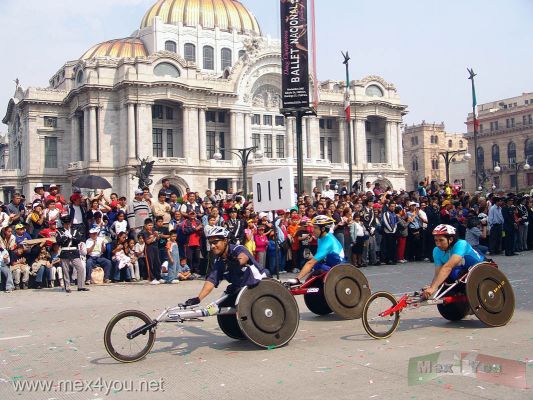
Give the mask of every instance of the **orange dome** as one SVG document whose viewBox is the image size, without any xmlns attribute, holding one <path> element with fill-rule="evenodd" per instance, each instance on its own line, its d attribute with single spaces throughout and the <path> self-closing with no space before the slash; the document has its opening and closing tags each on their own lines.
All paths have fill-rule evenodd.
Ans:
<svg viewBox="0 0 533 400">
<path fill-rule="evenodd" d="M 126 58 L 145 57 L 149 54 L 148 53 L 142 41 L 136 38 L 130 38 L 116 39 L 108 41 L 95 45 L 84 54 L 80 59 L 89 59 L 99 57 Z"/>
<path fill-rule="evenodd" d="M 181 24 L 193 27 L 200 26 L 206 29 L 211 29 L 218 28 L 224 31 L 229 31 L 236 30 L 241 33 L 261 35 L 261 31 L 258 23 L 254 15 L 238 1 L 234 0 L 158 0 L 148 11 L 145 15 L 141 23 L 141 29 L 153 25 L 155 17 L 160 17 L 164 23 L 176 25 Z"/>
</svg>

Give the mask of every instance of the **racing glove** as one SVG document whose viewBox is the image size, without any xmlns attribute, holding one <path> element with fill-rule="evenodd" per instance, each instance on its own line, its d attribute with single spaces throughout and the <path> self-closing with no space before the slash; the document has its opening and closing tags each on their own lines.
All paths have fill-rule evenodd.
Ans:
<svg viewBox="0 0 533 400">
<path fill-rule="evenodd" d="M 184 305 L 188 307 L 196 305 L 200 303 L 200 301 L 199 297 L 194 297 L 185 301 Z"/>
</svg>

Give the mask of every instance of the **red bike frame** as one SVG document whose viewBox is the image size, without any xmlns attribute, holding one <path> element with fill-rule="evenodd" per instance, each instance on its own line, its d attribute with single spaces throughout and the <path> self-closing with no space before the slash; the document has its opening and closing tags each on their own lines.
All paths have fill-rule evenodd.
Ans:
<svg viewBox="0 0 533 400">
<path fill-rule="evenodd" d="M 302 295 L 310 293 L 314 293 L 318 292 L 318 288 L 310 286 L 316 281 L 319 280 L 324 280 L 324 279 L 328 272 L 326 271 L 327 272 L 322 272 L 321 274 L 313 276 L 301 285 L 290 289 L 291 294 L 294 295 Z"/>
</svg>

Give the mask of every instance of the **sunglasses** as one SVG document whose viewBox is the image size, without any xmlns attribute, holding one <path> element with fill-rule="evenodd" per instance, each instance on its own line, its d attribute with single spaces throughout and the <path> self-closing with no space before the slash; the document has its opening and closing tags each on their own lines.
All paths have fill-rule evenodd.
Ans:
<svg viewBox="0 0 533 400">
<path fill-rule="evenodd" d="M 216 245 L 220 242 L 224 240 L 222 239 L 212 239 L 214 240 L 209 240 L 209 244 L 212 245 Z"/>
</svg>

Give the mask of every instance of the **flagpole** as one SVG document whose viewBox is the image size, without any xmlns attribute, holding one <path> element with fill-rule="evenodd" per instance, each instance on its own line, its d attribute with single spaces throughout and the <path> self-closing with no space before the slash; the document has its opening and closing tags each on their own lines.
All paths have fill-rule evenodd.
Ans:
<svg viewBox="0 0 533 400">
<path fill-rule="evenodd" d="M 353 173 L 352 150 L 352 136 L 350 130 L 351 119 L 350 110 L 351 105 L 350 100 L 350 90 L 349 67 L 349 62 L 350 58 L 348 52 L 345 53 L 341 52 L 344 58 L 343 64 L 345 65 L 346 69 L 346 83 L 345 106 L 345 110 L 346 120 L 345 124 L 346 128 L 346 134 L 348 137 L 348 154 L 349 176 L 349 193 L 353 192 Z M 345 151 L 342 148 L 341 151 Z"/>
<path fill-rule="evenodd" d="M 475 87 L 475 81 L 474 79 L 476 75 L 471 67 L 470 69 L 466 68 L 469 73 L 469 80 L 471 80 L 472 92 L 472 102 L 473 100 L 472 106 L 473 114 L 474 136 L 474 149 L 475 171 L 475 190 L 478 190 L 479 180 L 479 173 L 478 150 L 477 140 L 478 130 L 477 115 L 476 111 L 477 105 L 477 101 Z"/>
</svg>

